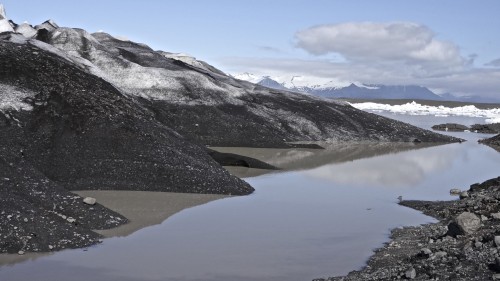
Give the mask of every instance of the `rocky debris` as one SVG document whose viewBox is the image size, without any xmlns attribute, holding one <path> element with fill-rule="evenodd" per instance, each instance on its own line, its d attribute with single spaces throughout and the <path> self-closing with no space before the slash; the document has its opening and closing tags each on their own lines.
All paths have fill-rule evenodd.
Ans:
<svg viewBox="0 0 500 281">
<path fill-rule="evenodd" d="M 167 57 L 161 52 L 154 51 L 146 45 L 128 41 L 119 40 L 106 33 L 89 33 L 81 29 L 59 28 L 51 33 L 49 43 L 61 51 L 90 61 L 95 72 L 118 87 L 126 94 L 137 97 L 137 101 L 154 112 L 157 120 L 169 126 L 188 139 L 204 145 L 219 146 L 282 147 L 289 147 L 289 142 L 330 140 L 339 141 L 392 141 L 411 142 L 416 139 L 425 142 L 455 142 L 460 140 L 439 135 L 399 122 L 355 109 L 346 103 L 341 103 L 312 96 L 271 89 L 235 79 L 212 67 L 199 67 L 198 61 L 185 62 Z"/>
<path fill-rule="evenodd" d="M 459 189 L 453 188 L 455 189 L 451 189 L 450 191 L 450 195 L 454 195 L 458 196 L 463 192 Z"/>
<path fill-rule="evenodd" d="M 453 123 L 447 123 L 445 124 L 441 124 L 432 126 L 432 129 L 440 131 L 441 131 L 462 132 L 466 130 L 469 130 L 470 128 L 464 125 Z"/>
<path fill-rule="evenodd" d="M 451 123 L 447 123 L 445 124 L 441 124 L 432 126 L 433 131 L 434 130 L 440 131 L 461 132 L 468 131 L 477 133 L 488 134 L 499 134 L 500 132 L 500 123 L 488 124 L 475 124 L 469 127 L 461 124 Z"/>
<path fill-rule="evenodd" d="M 109 83 L 88 73 L 79 66 L 36 45 L 45 46 L 41 43 L 14 43 L 0 39 L 0 97 L 15 97 L 21 93 L 18 103 L 24 105 L 24 110 L 2 104 L 0 118 L 0 253 L 55 251 L 67 248 L 85 247 L 98 243 L 101 236 L 91 229 L 106 229 L 126 223 L 127 219 L 98 204 L 88 205 L 83 203 L 83 199 L 67 191 L 81 189 L 121 189 L 231 194 L 235 195 L 252 193 L 253 189 L 245 182 L 232 176 L 207 154 L 204 147 L 191 143 L 163 123 L 156 121 L 153 113 L 122 93 Z M 19 35 L 3 34 L 0 37 L 8 40 Z"/>
<path fill-rule="evenodd" d="M 252 168 L 274 170 L 278 170 L 279 168 L 254 158 L 244 156 L 236 154 L 230 153 L 224 153 L 209 149 L 207 149 L 207 153 L 216 161 L 220 164 L 224 166 L 236 166 Z"/>
<path fill-rule="evenodd" d="M 479 133 L 490 134 L 499 134 L 500 132 L 500 123 L 495 123 L 491 124 L 477 124 L 473 125 L 470 127 L 470 131 Z"/>
<path fill-rule="evenodd" d="M 460 200 L 448 201 L 402 201 L 401 205 L 413 208 L 421 211 L 425 214 L 440 219 L 438 223 L 394 229 L 391 235 L 391 242 L 384 247 L 375 251 L 374 255 L 370 259 L 366 267 L 359 271 L 352 271 L 347 276 L 322 279 L 315 279 L 324 281 L 351 280 L 395 280 L 399 279 L 430 280 L 494 280 L 500 276 L 500 248 L 497 243 L 500 243 L 500 222 L 492 215 L 500 212 L 500 177 L 477 184 L 473 184 L 468 191 L 470 196 Z M 461 233 L 450 233 L 449 224 L 456 224 Z M 482 215 L 488 219 L 481 220 Z"/>
<path fill-rule="evenodd" d="M 97 201 L 96 200 L 96 199 L 91 197 L 87 197 L 83 199 L 83 202 L 86 204 L 91 205 L 95 205 Z"/>
<path fill-rule="evenodd" d="M 498 151 L 500 151 L 500 134 L 493 137 L 487 139 L 479 140 L 479 143 L 482 143 L 487 145 L 493 148 Z"/>
</svg>

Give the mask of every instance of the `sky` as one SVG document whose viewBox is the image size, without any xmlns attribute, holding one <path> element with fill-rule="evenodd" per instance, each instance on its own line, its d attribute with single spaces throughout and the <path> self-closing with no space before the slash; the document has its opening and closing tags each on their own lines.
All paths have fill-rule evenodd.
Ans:
<svg viewBox="0 0 500 281">
<path fill-rule="evenodd" d="M 26 21 L 34 25 L 51 18 L 61 26 L 83 28 L 90 32 L 102 31 L 148 45 L 157 50 L 186 53 L 211 64 L 227 73 L 235 74 L 247 72 L 257 75 L 284 76 L 298 75 L 321 81 L 354 81 L 367 84 L 412 85 L 426 86 L 439 93 L 452 93 L 456 95 L 475 95 L 500 98 L 500 15 L 500 0 L 467 0 L 352 0 L 346 1 L 324 0 L 261 0 L 243 1 L 211 0 L 187 0 L 179 1 L 157 0 L 134 1 L 124 0 L 83 0 L 79 1 L 55 0 L 38 1 L 32 0 L 0 0 L 4 4 L 8 17 L 18 23 Z"/>
</svg>

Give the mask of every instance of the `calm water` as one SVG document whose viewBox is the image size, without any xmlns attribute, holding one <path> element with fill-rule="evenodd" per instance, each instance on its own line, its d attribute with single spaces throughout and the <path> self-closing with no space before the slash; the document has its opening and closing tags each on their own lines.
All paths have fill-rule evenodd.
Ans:
<svg viewBox="0 0 500 281">
<path fill-rule="evenodd" d="M 383 155 L 369 154 L 368 158 L 357 157 L 340 162 L 333 152 L 330 162 L 322 159 L 320 164 L 304 170 L 258 176 L 245 179 L 255 187 L 256 192 L 249 196 L 224 199 L 182 211 L 158 225 L 146 228 L 126 237 L 107 239 L 103 244 L 87 250 L 70 250 L 20 263 L 0 267 L 0 280 L 145 280 L 206 280 L 309 280 L 313 278 L 343 274 L 363 266 L 373 249 L 388 241 L 388 235 L 391 228 L 435 221 L 411 209 L 398 206 L 396 198 L 400 195 L 408 199 L 452 199 L 448 193 L 451 188 L 467 189 L 470 184 L 499 176 L 500 154 L 489 147 L 477 144 L 477 140 L 487 136 L 470 133 L 456 133 L 452 135 L 468 139 L 465 143 L 424 148 L 416 150 L 390 151 Z M 479 123 L 483 119 L 465 118 L 447 118 L 388 115 L 427 128 L 437 123 L 456 122 L 467 124 Z"/>
</svg>

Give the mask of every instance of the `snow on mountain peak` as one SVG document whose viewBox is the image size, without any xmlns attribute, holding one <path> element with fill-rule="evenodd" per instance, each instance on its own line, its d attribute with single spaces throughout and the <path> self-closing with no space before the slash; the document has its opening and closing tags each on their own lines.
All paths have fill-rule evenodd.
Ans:
<svg viewBox="0 0 500 281">
<path fill-rule="evenodd" d="M 271 78 L 268 76 L 258 76 L 251 73 L 245 72 L 244 73 L 232 75 L 231 76 L 236 79 L 246 81 L 257 84 L 263 80 L 265 78 Z"/>
<path fill-rule="evenodd" d="M 7 19 L 5 9 L 3 5 L 3 4 L 0 3 L 0 20 Z"/>
<path fill-rule="evenodd" d="M 6 15 L 4 7 L 1 3 L 0 5 L 0 33 L 3 32 L 14 32 L 13 26 L 11 24 L 7 18 Z"/>
<path fill-rule="evenodd" d="M 344 81 L 338 79 L 326 78 L 321 78 L 309 76 L 295 75 L 269 76 L 259 76 L 246 72 L 245 73 L 232 75 L 235 78 L 258 84 L 262 81 L 271 79 L 281 85 L 285 88 L 297 91 L 306 92 L 309 90 L 332 89 L 339 89 L 347 87 L 354 83 L 356 86 L 361 87 L 370 88 L 358 82 Z"/>
</svg>

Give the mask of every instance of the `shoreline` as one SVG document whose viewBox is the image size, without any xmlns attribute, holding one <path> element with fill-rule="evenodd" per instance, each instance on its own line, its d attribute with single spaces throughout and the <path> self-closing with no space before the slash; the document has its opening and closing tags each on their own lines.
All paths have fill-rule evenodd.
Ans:
<svg viewBox="0 0 500 281">
<path fill-rule="evenodd" d="M 390 241 L 381 248 L 377 249 L 367 262 L 366 266 L 359 270 L 352 271 L 345 276 L 313 279 L 316 281 L 384 280 L 408 279 L 419 280 L 500 280 L 500 260 L 498 247 L 500 247 L 500 177 L 477 184 L 473 184 L 468 191 L 461 191 L 459 200 L 447 201 L 401 201 L 400 205 L 415 209 L 440 221 L 436 223 L 393 229 L 390 236 Z"/>
</svg>

